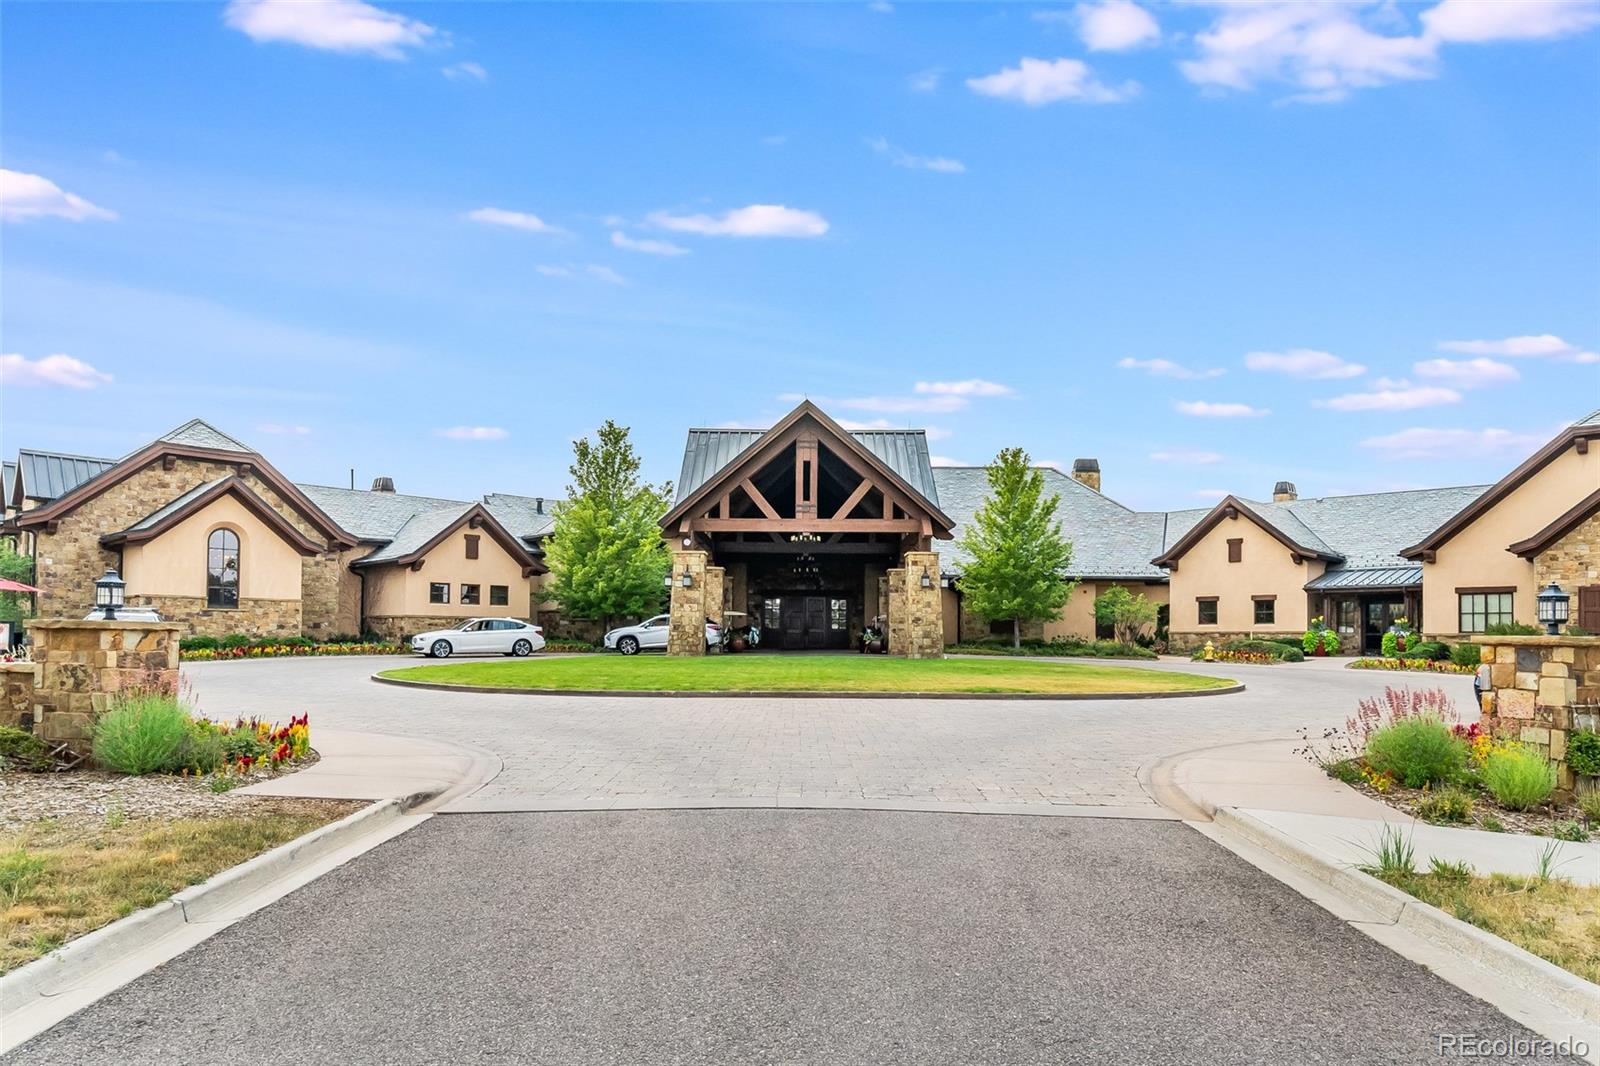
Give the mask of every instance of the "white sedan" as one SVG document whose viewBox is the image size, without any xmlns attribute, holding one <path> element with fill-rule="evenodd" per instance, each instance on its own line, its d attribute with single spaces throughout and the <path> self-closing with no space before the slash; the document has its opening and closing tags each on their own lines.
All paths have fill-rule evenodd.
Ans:
<svg viewBox="0 0 1600 1066">
<path fill-rule="evenodd" d="M 445 658 L 455 654 L 497 654 L 513 656 L 526 656 L 545 648 L 541 627 L 515 619 L 501 618 L 477 618 L 461 623 L 458 627 L 421 633 L 411 637 L 410 645 L 413 652 L 436 658 Z"/>
<path fill-rule="evenodd" d="M 670 615 L 663 614 L 653 617 L 635 625 L 623 627 L 609 631 L 604 635 L 603 646 L 608 650 L 615 650 L 624 655 L 634 655 L 643 650 L 666 649 L 668 642 Z M 708 648 L 719 644 L 721 640 L 721 626 L 708 620 L 705 624 L 706 643 Z"/>
</svg>

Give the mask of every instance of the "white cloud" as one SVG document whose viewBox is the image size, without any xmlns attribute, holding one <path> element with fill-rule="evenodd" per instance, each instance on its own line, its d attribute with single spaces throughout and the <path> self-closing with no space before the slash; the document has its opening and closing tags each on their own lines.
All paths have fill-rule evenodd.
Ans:
<svg viewBox="0 0 1600 1066">
<path fill-rule="evenodd" d="M 1148 11 L 1129 0 L 1099 0 L 1099 2 L 1078 4 L 1073 13 L 1078 32 L 1086 47 L 1093 51 L 1122 51 L 1153 43 L 1160 38 L 1160 29 L 1156 20 Z"/>
<path fill-rule="evenodd" d="M 756 204 L 726 212 L 719 217 L 704 214 L 676 215 L 665 212 L 656 212 L 650 217 L 653 223 L 669 230 L 712 236 L 729 236 L 741 238 L 819 238 L 828 232 L 829 224 L 819 213 L 777 205 Z"/>
<path fill-rule="evenodd" d="M 365 53 L 392 60 L 406 59 L 407 50 L 421 48 L 439 35 L 439 31 L 424 22 L 389 12 L 357 0 L 232 0 L 222 14 L 226 24 L 259 42 L 287 42 L 316 49 L 350 54 Z"/>
<path fill-rule="evenodd" d="M 1152 461 L 1186 465 L 1206 465 L 1220 462 L 1224 457 L 1219 453 L 1212 451 L 1185 449 L 1169 449 L 1150 453 L 1149 457 Z"/>
<path fill-rule="evenodd" d="M 1398 459 L 1429 458 L 1471 458 L 1492 457 L 1507 454 L 1526 454 L 1543 445 L 1548 439 L 1547 434 L 1519 433 L 1499 428 L 1477 429 L 1450 429 L 1410 428 L 1398 432 L 1361 441 L 1361 446 L 1382 451 L 1387 457 Z"/>
<path fill-rule="evenodd" d="M 1590 0 L 1445 0 L 1422 14 L 1421 18 L 1426 34 L 1437 41 L 1481 43 L 1502 40 L 1522 40 L 1552 38 L 1584 31 L 1600 23 L 1600 6 Z"/>
<path fill-rule="evenodd" d="M 471 61 L 464 61 L 442 67 L 441 72 L 445 77 L 451 80 L 472 80 L 480 82 L 488 81 L 488 73 L 482 65 Z"/>
<path fill-rule="evenodd" d="M 887 0 L 872 0 L 867 5 L 867 10 L 873 13 L 880 14 L 889 14 L 894 12 L 894 5 Z"/>
<path fill-rule="evenodd" d="M 907 80 L 907 84 L 913 91 L 922 92 L 933 92 L 937 90 L 943 78 L 943 71 L 939 69 L 930 69 L 911 75 Z"/>
<path fill-rule="evenodd" d="M 922 156 L 911 154 L 889 143 L 884 137 L 867 138 L 866 143 L 878 154 L 887 158 L 896 166 L 911 169 L 920 169 L 943 173 L 964 173 L 966 169 L 961 161 L 951 158 L 939 156 Z"/>
<path fill-rule="evenodd" d="M 571 278 L 575 276 L 571 268 L 564 266 L 552 264 L 539 264 L 534 267 L 535 271 L 544 276 L 549 277 Z"/>
<path fill-rule="evenodd" d="M 627 285 L 626 278 L 618 272 L 607 266 L 596 264 L 588 264 L 584 269 L 586 274 L 590 277 L 608 284 L 619 285 Z"/>
<path fill-rule="evenodd" d="M 931 441 L 937 441 L 949 439 L 953 435 L 952 431 L 941 427 L 931 426 L 926 426 L 924 430 L 926 438 Z"/>
<path fill-rule="evenodd" d="M 661 240 L 632 238 L 620 231 L 613 231 L 610 239 L 613 246 L 626 250 L 661 256 L 679 256 L 690 254 L 688 249 L 670 242 Z"/>
<path fill-rule="evenodd" d="M 1031 107 L 1069 100 L 1090 103 L 1109 103 L 1125 101 L 1138 94 L 1139 84 L 1130 81 L 1115 87 L 1099 81 L 1088 66 L 1080 60 L 1063 58 L 1052 60 L 1022 58 L 1018 66 L 985 76 L 967 79 L 968 87 L 979 94 L 1018 101 Z"/>
<path fill-rule="evenodd" d="M 1364 366 L 1346 361 L 1327 352 L 1308 349 L 1290 349 L 1284 352 L 1250 352 L 1245 356 L 1244 363 L 1247 368 L 1257 371 L 1283 373 L 1293 377 L 1311 379 L 1341 379 L 1359 376 L 1367 371 Z"/>
<path fill-rule="evenodd" d="M 1497 384 L 1504 384 L 1520 380 L 1520 375 L 1514 367 L 1485 357 L 1466 360 L 1453 360 L 1441 358 L 1420 361 L 1413 364 L 1413 370 L 1418 376 L 1458 388 L 1470 389 Z"/>
<path fill-rule="evenodd" d="M 973 396 L 992 397 L 1014 395 L 1014 390 L 1007 386 L 982 379 L 969 379 L 958 381 L 920 381 L 914 384 L 913 392 L 920 394 L 969 397 Z"/>
<path fill-rule="evenodd" d="M 1600 354 L 1582 349 L 1554 334 L 1512 336 L 1497 340 L 1458 340 L 1441 342 L 1436 346 L 1441 350 L 1466 354 L 1522 358 L 1553 358 L 1564 361 L 1583 363 L 1600 362 Z"/>
<path fill-rule="evenodd" d="M 1180 401 L 1175 404 L 1175 408 L 1181 413 L 1197 417 L 1231 418 L 1238 417 L 1259 417 L 1271 413 L 1268 409 L 1254 407 L 1248 404 L 1233 402 Z"/>
<path fill-rule="evenodd" d="M 291 425 L 272 423 L 256 426 L 258 432 L 269 435 L 286 436 L 304 436 L 309 435 L 313 432 L 309 427 L 302 425 Z"/>
<path fill-rule="evenodd" d="M 969 401 L 965 395 L 927 395 L 914 397 L 898 396 L 871 396 L 842 399 L 835 402 L 839 408 L 893 414 L 918 413 L 948 413 L 964 409 Z"/>
<path fill-rule="evenodd" d="M 930 465 L 936 467 L 964 467 L 973 465 L 962 460 L 940 455 L 930 455 Z"/>
<path fill-rule="evenodd" d="M 1178 65 L 1188 80 L 1210 89 L 1250 90 L 1265 82 L 1282 82 L 1297 90 L 1286 100 L 1324 104 L 1346 98 L 1353 90 L 1437 76 L 1440 49 L 1447 43 L 1547 39 L 1583 31 L 1600 22 L 1600 5 L 1594 0 L 1447 0 L 1421 13 L 1421 33 L 1393 32 L 1393 27 L 1409 27 L 1406 19 L 1392 2 L 1287 0 L 1241 4 L 1220 0 L 1201 0 L 1218 11 L 1210 26 L 1193 36 L 1197 56 Z"/>
<path fill-rule="evenodd" d="M 1436 386 L 1415 386 L 1405 381 L 1383 379 L 1378 382 L 1379 387 L 1371 391 L 1347 394 L 1324 400 L 1313 401 L 1316 406 L 1347 412 L 1360 411 L 1405 411 L 1460 402 L 1463 396 L 1455 389 Z"/>
<path fill-rule="evenodd" d="M 1202 370 L 1191 369 L 1172 361 L 1160 358 L 1141 360 L 1129 357 L 1119 360 L 1116 367 L 1123 369 L 1141 370 L 1152 376 L 1167 377 L 1185 380 L 1195 380 L 1215 378 L 1226 373 L 1222 368 L 1210 368 Z"/>
<path fill-rule="evenodd" d="M 483 207 L 466 213 L 469 220 L 485 224 L 503 226 L 541 234 L 558 235 L 567 232 L 550 224 L 533 214 L 492 207 Z"/>
<path fill-rule="evenodd" d="M 505 428 L 485 426 L 457 426 L 449 428 L 436 430 L 435 435 L 442 438 L 461 441 L 496 441 L 506 439 L 510 434 Z"/>
<path fill-rule="evenodd" d="M 67 355 L 58 353 L 45 356 L 37 360 L 30 360 L 19 354 L 0 354 L 0 383 L 13 387 L 41 387 L 58 386 L 79 389 L 90 389 L 113 381 L 112 375 L 100 371 L 87 363 Z"/>
<path fill-rule="evenodd" d="M 77 222 L 92 220 L 112 220 L 117 217 L 114 212 L 101 208 L 74 194 L 64 191 L 52 181 L 39 175 L 0 169 L 0 219 L 7 221 L 19 221 L 40 217 L 55 217 Z"/>
</svg>

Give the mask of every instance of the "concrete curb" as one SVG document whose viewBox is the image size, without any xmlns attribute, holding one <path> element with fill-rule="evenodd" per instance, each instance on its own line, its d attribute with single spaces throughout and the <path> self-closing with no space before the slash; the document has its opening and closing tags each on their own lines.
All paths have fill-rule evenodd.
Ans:
<svg viewBox="0 0 1600 1066">
<path fill-rule="evenodd" d="M 1228 695 L 1246 691 L 1245 684 L 1199 690 L 1140 693 L 1059 693 L 823 691 L 772 691 L 750 690 L 698 691 L 648 690 L 537 689 L 520 687 L 463 685 L 408 680 L 373 674 L 370 679 L 374 682 L 408 688 L 439 691 L 537 696 L 679 698 L 844 699 L 1047 701 L 1063 702 L 1074 701 L 1168 699 Z"/>
<path fill-rule="evenodd" d="M 158 904 L 135 913 L 74 940 L 46 956 L 0 977 L 0 1031 L 9 1028 L 13 1013 L 69 991 L 190 924 L 213 921 L 222 912 L 271 884 L 395 821 L 408 810 L 413 798 L 380 801 L 235 866 Z"/>
<path fill-rule="evenodd" d="M 1249 814 L 1231 807 L 1218 807 L 1213 814 L 1215 824 L 1241 836 L 1348 899 L 1372 911 L 1392 923 L 1468 959 L 1514 985 L 1589 1022 L 1600 1023 L 1600 985 L 1592 984 L 1509 942 L 1451 916 L 1441 910 L 1352 867 L 1336 863 Z"/>
</svg>

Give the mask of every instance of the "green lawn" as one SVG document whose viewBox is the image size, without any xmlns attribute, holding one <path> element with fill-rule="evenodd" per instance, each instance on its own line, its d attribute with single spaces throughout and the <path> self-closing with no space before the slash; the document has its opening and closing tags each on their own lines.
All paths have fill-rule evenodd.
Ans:
<svg viewBox="0 0 1600 1066">
<path fill-rule="evenodd" d="M 715 655 L 703 658 L 670 658 L 660 655 L 623 656 L 610 654 L 567 658 L 458 662 L 383 671 L 384 678 L 477 686 L 565 690 L 954 692 L 1081 693 L 1196 691 L 1232 685 L 1232 680 L 1188 674 L 1092 664 L 999 660 L 910 660 L 878 656 Z"/>
</svg>

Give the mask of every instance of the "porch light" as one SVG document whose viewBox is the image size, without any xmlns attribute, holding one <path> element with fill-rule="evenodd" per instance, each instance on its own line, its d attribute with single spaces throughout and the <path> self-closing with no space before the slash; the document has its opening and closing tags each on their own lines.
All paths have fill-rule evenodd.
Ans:
<svg viewBox="0 0 1600 1066">
<path fill-rule="evenodd" d="M 108 621 L 115 620 L 117 608 L 123 607 L 125 603 L 125 583 L 114 568 L 108 568 L 105 574 L 95 582 L 95 607 L 103 612 L 103 618 Z"/>
<path fill-rule="evenodd" d="M 673 583 L 670 573 L 664 576 L 663 581 L 663 585 L 665 589 L 670 590 Z"/>
<path fill-rule="evenodd" d="M 692 577 L 689 571 L 685 570 L 682 574 L 681 579 L 681 586 L 686 589 L 694 587 Z"/>
<path fill-rule="evenodd" d="M 1537 620 L 1546 625 L 1548 635 L 1558 635 L 1560 626 L 1569 620 L 1569 612 L 1570 596 L 1562 590 L 1554 580 L 1537 595 Z"/>
<path fill-rule="evenodd" d="M 920 579 L 920 584 L 923 589 L 931 589 L 933 586 L 931 577 L 927 568 L 923 568 Z"/>
</svg>

